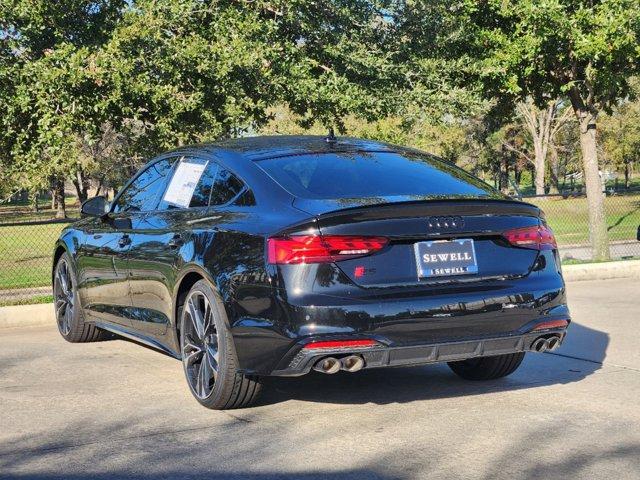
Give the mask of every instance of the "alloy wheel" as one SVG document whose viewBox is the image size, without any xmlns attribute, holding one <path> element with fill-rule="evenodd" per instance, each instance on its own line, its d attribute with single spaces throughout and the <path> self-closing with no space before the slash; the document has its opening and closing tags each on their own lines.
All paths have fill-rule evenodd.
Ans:
<svg viewBox="0 0 640 480">
<path fill-rule="evenodd" d="M 74 297 L 73 286 L 70 269 L 66 261 L 62 258 L 58 263 L 55 271 L 54 288 L 55 309 L 58 326 L 61 333 L 66 336 L 71 331 L 74 311 Z"/>
<path fill-rule="evenodd" d="M 205 399 L 211 395 L 218 373 L 219 352 L 218 347 L 218 338 L 210 302 L 204 293 L 196 290 L 191 292 L 185 302 L 182 315 L 181 350 L 185 373 L 191 389 L 198 398 Z"/>
</svg>

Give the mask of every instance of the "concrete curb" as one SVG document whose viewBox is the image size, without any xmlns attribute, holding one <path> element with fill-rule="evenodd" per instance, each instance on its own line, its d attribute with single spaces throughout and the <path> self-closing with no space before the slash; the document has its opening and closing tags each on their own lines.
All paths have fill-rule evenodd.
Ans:
<svg viewBox="0 0 640 480">
<path fill-rule="evenodd" d="M 8 306 L 0 307 L 0 329 L 17 327 L 49 325 L 55 326 L 56 322 L 54 314 L 54 308 L 52 303 L 44 303 L 42 304 Z"/>
<path fill-rule="evenodd" d="M 640 260 L 631 260 L 600 263 L 569 265 L 563 266 L 563 274 L 566 282 L 571 282 L 590 280 L 602 280 L 620 278 L 629 278 L 640 279 Z M 53 303 L 24 305 L 0 307 L 0 329 L 28 326 L 56 325 Z"/>
<path fill-rule="evenodd" d="M 620 278 L 631 278 L 640 279 L 640 260 L 629 260 L 625 261 L 618 261 L 598 263 L 578 264 L 563 266 L 563 274 L 565 281 L 570 282 L 589 280 L 602 280 Z"/>
</svg>

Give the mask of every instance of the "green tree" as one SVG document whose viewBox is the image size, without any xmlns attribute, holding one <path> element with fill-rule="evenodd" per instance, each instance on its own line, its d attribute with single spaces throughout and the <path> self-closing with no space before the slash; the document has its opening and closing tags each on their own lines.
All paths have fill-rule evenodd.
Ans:
<svg viewBox="0 0 640 480">
<path fill-rule="evenodd" d="M 631 171 L 640 158 L 640 101 L 626 101 L 617 107 L 612 114 L 603 116 L 600 129 L 605 159 L 611 163 L 616 169 L 623 169 L 626 189 L 630 186 Z"/>
<path fill-rule="evenodd" d="M 138 0 L 134 1 L 72 0 L 53 2 L 22 0 L 0 0 L 0 31 L 4 31 L 0 80 L 12 78 L 9 90 L 0 82 L 0 102 L 7 105 L 0 134 L 0 146 L 7 172 L 16 184 L 36 191 L 53 181 L 59 194 L 65 179 L 72 180 L 81 199 L 86 196 L 89 176 L 99 186 L 110 188 L 131 174 L 144 158 L 170 147 L 203 140 L 230 137 L 257 130 L 270 119 L 270 107 L 283 104 L 296 113 L 300 125 L 318 122 L 343 128 L 343 120 L 351 114 L 375 119 L 390 111 L 398 96 L 387 95 L 398 75 L 382 47 L 391 31 L 383 5 L 376 2 L 336 0 L 330 2 L 268 1 Z"/>
<path fill-rule="evenodd" d="M 411 3 L 400 13 L 407 25 L 420 24 L 432 29 L 430 36 L 435 47 L 425 51 L 427 56 L 464 60 L 459 77 L 469 82 L 482 84 L 485 95 L 508 102 L 530 96 L 541 107 L 554 98 L 568 97 L 579 125 L 581 150 L 588 198 L 591 240 L 595 259 L 609 258 L 607 234 L 599 174 L 596 123 L 598 116 L 630 93 L 629 78 L 640 71 L 640 6 L 638 0 L 523 0 L 443 1 L 420 0 Z"/>
</svg>

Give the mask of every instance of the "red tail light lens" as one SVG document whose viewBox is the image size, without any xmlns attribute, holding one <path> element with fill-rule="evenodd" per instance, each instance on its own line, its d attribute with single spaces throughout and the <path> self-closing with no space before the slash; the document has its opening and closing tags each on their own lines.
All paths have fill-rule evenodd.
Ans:
<svg viewBox="0 0 640 480">
<path fill-rule="evenodd" d="M 270 238 L 267 242 L 267 255 L 269 264 L 295 264 L 331 262 L 368 255 L 384 248 L 388 244 L 388 239 L 381 237 L 331 236 L 304 235 L 279 238 Z"/>
<path fill-rule="evenodd" d="M 532 331 L 544 330 L 548 329 L 561 328 L 566 328 L 569 324 L 568 320 L 555 320 L 543 322 L 535 326 Z"/>
<path fill-rule="evenodd" d="M 557 244 L 552 231 L 548 226 L 541 225 L 510 230 L 503 233 L 503 237 L 513 246 L 538 250 L 551 250 L 557 248 Z"/>
<path fill-rule="evenodd" d="M 306 345 L 302 348 L 307 349 L 325 349 L 348 348 L 363 348 L 372 347 L 378 345 L 376 341 L 369 339 L 358 339 L 356 340 L 348 340 L 326 341 L 322 341 L 312 342 Z"/>
</svg>

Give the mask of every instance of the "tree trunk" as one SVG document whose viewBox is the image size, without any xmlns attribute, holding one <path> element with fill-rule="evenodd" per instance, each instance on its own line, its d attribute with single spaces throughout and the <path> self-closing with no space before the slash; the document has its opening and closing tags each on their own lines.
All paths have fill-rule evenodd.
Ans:
<svg viewBox="0 0 640 480">
<path fill-rule="evenodd" d="M 78 199 L 81 204 L 87 199 L 87 194 L 86 190 L 80 182 L 76 178 L 72 178 L 72 182 L 76 190 L 76 192 Z"/>
<path fill-rule="evenodd" d="M 584 181 L 586 189 L 589 218 L 589 230 L 593 256 L 593 260 L 609 260 L 610 254 L 604 206 L 604 195 L 599 171 L 596 136 L 596 116 L 592 113 L 583 108 L 574 108 L 578 117 L 580 132 L 579 131 L 584 173 Z"/>
<path fill-rule="evenodd" d="M 38 192 L 34 192 L 36 193 L 33 193 L 33 209 L 35 213 L 39 213 L 38 194 Z"/>
<path fill-rule="evenodd" d="M 80 204 L 87 200 L 88 194 L 88 182 L 84 175 L 83 170 L 79 167 L 77 171 L 76 176 L 72 179 Z"/>
<path fill-rule="evenodd" d="M 500 176 L 500 192 L 507 194 L 509 189 L 509 161 L 507 156 L 503 155 L 502 160 L 502 166 Z"/>
<path fill-rule="evenodd" d="M 625 161 L 625 170 L 624 168 L 625 181 L 624 183 L 625 189 L 629 189 L 630 179 L 630 161 Z"/>
<path fill-rule="evenodd" d="M 55 188 L 54 192 L 55 202 L 57 207 L 56 214 L 56 218 L 60 219 L 63 218 L 67 218 L 66 212 L 65 199 L 65 195 L 64 180 L 58 178 L 55 182 Z"/>
<path fill-rule="evenodd" d="M 535 177 L 534 181 L 535 187 L 535 191 L 536 195 L 545 195 L 545 162 L 546 152 L 543 153 L 543 149 L 538 141 L 534 141 L 534 148 L 535 156 L 534 161 Z"/>
<path fill-rule="evenodd" d="M 558 154 L 557 149 L 552 146 L 551 150 L 550 161 L 550 185 L 549 194 L 558 194 L 560 190 L 559 187 L 559 158 Z"/>
</svg>

